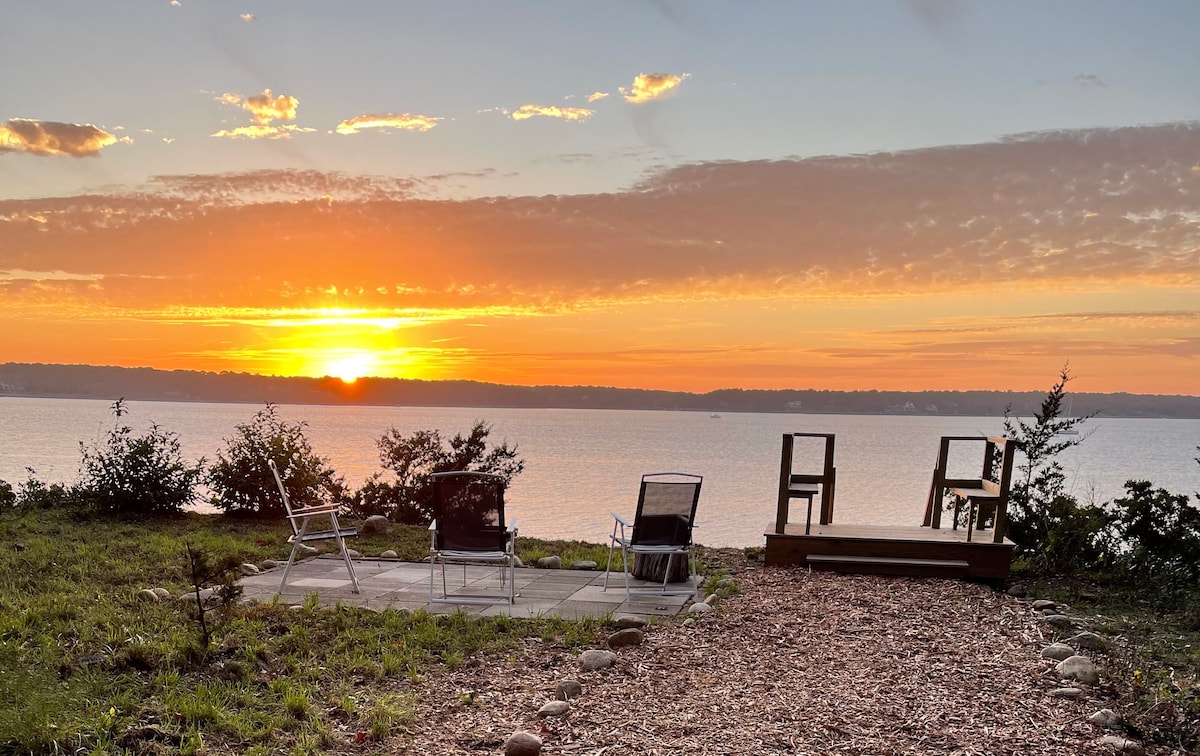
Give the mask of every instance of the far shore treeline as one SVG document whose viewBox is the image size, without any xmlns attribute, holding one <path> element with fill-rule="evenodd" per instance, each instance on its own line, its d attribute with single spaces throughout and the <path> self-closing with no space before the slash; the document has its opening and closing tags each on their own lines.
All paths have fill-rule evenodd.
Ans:
<svg viewBox="0 0 1200 756">
<path fill-rule="evenodd" d="M 280 377 L 248 374 L 101 366 L 0 363 L 0 396 L 107 399 L 121 395 L 128 400 L 317 404 L 492 407 L 501 408 L 554 408 L 853 414 L 911 414 L 979 416 L 1030 415 L 1044 398 L 1043 392 L 969 391 L 895 391 L 761 390 L 724 389 L 703 393 L 587 386 L 515 386 L 467 381 L 431 381 L 385 378 L 363 378 L 348 384 L 337 378 Z M 1072 393 L 1072 416 L 1171 418 L 1200 419 L 1200 396 Z"/>
</svg>

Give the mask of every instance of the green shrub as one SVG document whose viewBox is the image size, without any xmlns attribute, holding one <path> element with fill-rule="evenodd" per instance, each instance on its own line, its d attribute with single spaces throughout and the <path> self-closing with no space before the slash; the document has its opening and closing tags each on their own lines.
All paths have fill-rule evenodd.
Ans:
<svg viewBox="0 0 1200 756">
<path fill-rule="evenodd" d="M 1200 508 L 1191 505 L 1186 495 L 1171 493 L 1161 488 L 1153 489 L 1151 483 L 1144 481 L 1128 481 L 1126 485 L 1126 496 L 1113 501 L 1116 536 L 1123 545 L 1118 561 L 1121 571 L 1128 581 L 1137 583 L 1154 592 L 1159 603 L 1177 604 L 1200 585 L 1200 515 Z"/>
<path fill-rule="evenodd" d="M 203 460 L 195 465 L 189 465 L 182 460 L 178 435 L 153 424 L 143 435 L 137 435 L 130 426 L 121 424 L 120 420 L 127 412 L 123 399 L 118 399 L 111 407 L 117 422 L 106 435 L 104 441 L 88 445 L 81 441 L 80 481 L 76 488 L 77 494 L 82 501 L 101 511 L 147 514 L 177 513 L 196 499 L 196 486 L 202 476 Z"/>
<path fill-rule="evenodd" d="M 229 514 L 250 514 L 265 517 L 283 517 L 284 508 L 267 461 L 275 460 L 289 497 L 295 506 L 303 506 L 327 502 L 344 502 L 347 497 L 345 485 L 326 459 L 317 455 L 305 435 L 306 423 L 290 423 L 280 418 L 275 405 L 268 402 L 264 409 L 258 411 L 248 423 L 238 425 L 234 436 L 226 441 L 226 448 L 218 453 L 216 461 L 209 470 L 207 481 L 213 492 L 211 504 Z"/>
<path fill-rule="evenodd" d="M 517 456 L 517 447 L 508 445 L 507 441 L 489 447 L 488 440 L 492 425 L 477 420 L 468 435 L 457 434 L 446 442 L 438 430 L 419 430 L 405 436 L 392 426 L 377 442 L 382 466 L 392 473 L 393 480 L 385 480 L 380 472 L 371 477 L 356 494 L 350 511 L 359 518 L 381 513 L 398 522 L 408 524 L 428 524 L 432 517 L 432 491 L 430 475 L 441 472 L 472 471 L 500 475 L 507 484 L 524 469 L 524 461 Z"/>
<path fill-rule="evenodd" d="M 16 506 L 17 497 L 15 492 L 11 485 L 6 481 L 0 479 L 0 510 L 12 508 Z"/>
</svg>

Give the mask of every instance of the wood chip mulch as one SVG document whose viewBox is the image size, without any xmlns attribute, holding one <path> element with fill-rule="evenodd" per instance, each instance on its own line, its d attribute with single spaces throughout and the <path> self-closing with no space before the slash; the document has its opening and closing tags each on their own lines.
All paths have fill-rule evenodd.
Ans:
<svg viewBox="0 0 1200 756">
<path fill-rule="evenodd" d="M 841 575 L 788 568 L 762 568 L 737 575 L 742 594 L 729 597 L 689 628 L 675 621 L 648 627 L 643 645 L 619 649 L 616 667 L 601 672 L 579 672 L 578 652 L 531 638 L 521 650 L 500 658 L 481 658 L 417 684 L 417 721 L 406 734 L 381 743 L 390 753 L 499 754 L 512 731 L 527 730 L 543 738 L 542 754 L 621 756 L 625 754 L 1068 754 L 1084 756 L 1113 753 L 1097 743 L 1101 734 L 1085 717 L 1108 704 L 1101 691 L 1088 691 L 1082 700 L 1057 699 L 1047 693 L 1060 686 L 1038 654 L 1052 640 L 1027 603 L 960 581 Z M 580 681 L 584 690 L 565 717 L 538 719 L 537 710 L 554 696 L 555 685 L 566 678 Z"/>
</svg>

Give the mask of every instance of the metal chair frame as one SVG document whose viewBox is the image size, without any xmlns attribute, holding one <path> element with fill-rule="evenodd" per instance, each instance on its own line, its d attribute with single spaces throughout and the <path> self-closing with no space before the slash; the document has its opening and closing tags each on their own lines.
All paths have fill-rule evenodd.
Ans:
<svg viewBox="0 0 1200 756">
<path fill-rule="evenodd" d="M 515 601 L 515 567 L 516 563 L 515 542 L 517 531 L 515 518 L 505 526 L 504 497 L 504 478 L 495 474 L 459 471 L 434 474 L 430 476 L 434 483 L 435 497 L 435 516 L 429 527 L 431 537 L 430 554 L 430 602 L 440 604 L 489 605 L 513 605 Z M 455 478 L 462 478 L 480 483 L 499 486 L 497 507 L 498 523 L 494 526 L 502 537 L 502 549 L 453 549 L 439 548 L 439 519 L 445 521 L 445 513 L 441 512 L 441 485 Z M 467 565 L 480 563 L 498 565 L 501 593 L 463 593 L 449 594 L 446 576 L 446 564 L 463 564 L 463 588 L 467 586 Z M 442 596 L 435 595 L 436 567 L 441 564 Z"/>
<path fill-rule="evenodd" d="M 327 504 L 298 508 L 293 508 L 275 461 L 271 459 L 268 463 L 284 504 L 287 518 L 293 533 L 288 542 L 293 545 L 280 583 L 279 592 L 283 592 L 291 569 L 302 545 L 307 542 L 334 539 L 345 563 L 352 585 L 352 590 L 355 594 L 360 592 L 358 581 L 354 566 L 343 539 L 357 535 L 357 529 L 341 527 L 338 521 L 337 514 L 340 508 L 339 504 Z M 329 517 L 331 528 L 327 530 L 309 532 L 309 525 L 312 518 Z"/>
<path fill-rule="evenodd" d="M 613 532 L 610 537 L 610 546 L 603 590 L 607 591 L 613 555 L 617 546 L 621 548 L 625 590 L 627 597 L 641 596 L 692 595 L 698 591 L 697 576 L 697 564 L 692 535 L 695 526 L 695 515 L 703 477 L 688 473 L 668 473 L 649 473 L 642 476 L 637 509 L 633 524 L 616 513 L 610 513 L 614 519 Z M 687 486 L 693 489 L 690 493 L 690 510 L 686 515 L 686 521 L 679 523 L 685 536 L 674 543 L 654 543 L 655 537 L 645 538 L 639 531 L 643 524 L 647 490 L 660 485 Z M 662 584 L 654 589 L 632 587 L 630 580 L 630 566 L 629 557 L 631 553 L 635 555 L 669 555 Z M 677 555 L 688 559 L 690 588 L 668 588 L 668 581 Z"/>
</svg>

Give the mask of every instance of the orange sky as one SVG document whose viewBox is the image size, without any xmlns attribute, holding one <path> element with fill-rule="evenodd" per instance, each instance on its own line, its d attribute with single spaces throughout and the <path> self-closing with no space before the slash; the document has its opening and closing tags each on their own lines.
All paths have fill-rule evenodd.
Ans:
<svg viewBox="0 0 1200 756">
<path fill-rule="evenodd" d="M 0 362 L 82 363 L 295 375 L 370 375 L 525 384 L 604 385 L 702 391 L 719 388 L 940 389 L 1043 389 L 1069 359 L 1077 391 L 1198 394 L 1200 386 L 1200 125 L 1041 134 L 997 143 L 846 157 L 692 164 L 662 171 L 625 193 L 432 201 L 381 197 L 374 180 L 300 170 L 160 178 L 156 189 L 0 203 Z M 263 186 L 286 187 L 290 196 L 264 201 Z"/>
</svg>

